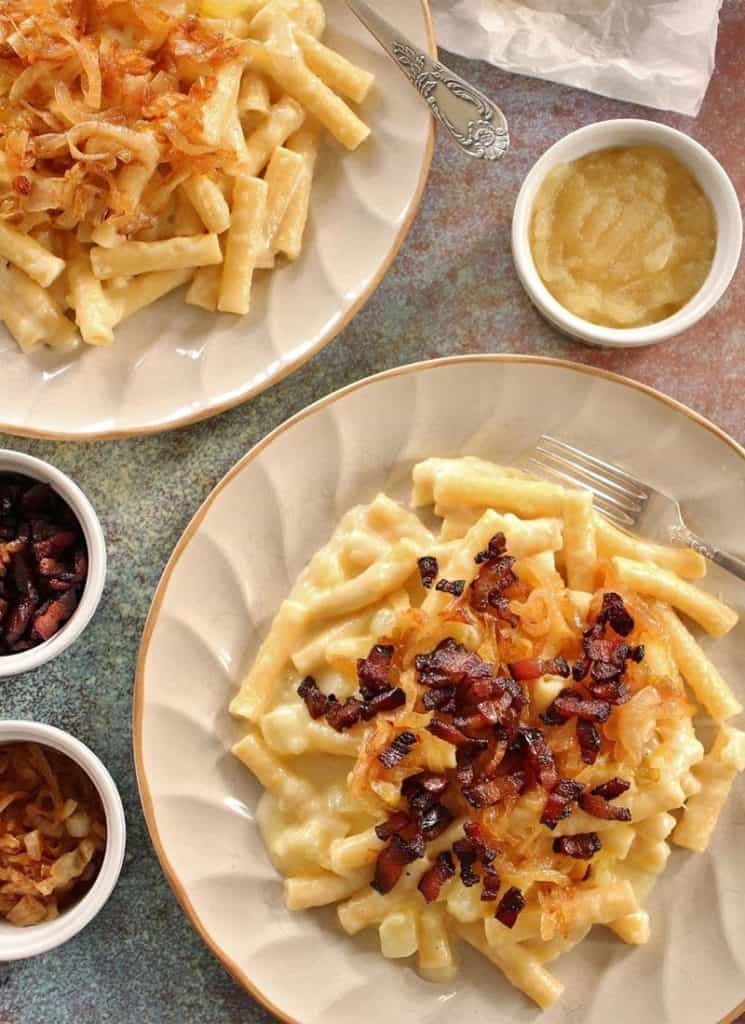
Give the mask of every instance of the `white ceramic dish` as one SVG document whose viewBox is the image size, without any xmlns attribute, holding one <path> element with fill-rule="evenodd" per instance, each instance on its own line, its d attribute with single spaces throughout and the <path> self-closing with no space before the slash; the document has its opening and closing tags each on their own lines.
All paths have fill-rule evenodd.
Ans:
<svg viewBox="0 0 745 1024">
<path fill-rule="evenodd" d="M 47 462 L 25 454 L 0 448 L 0 472 L 15 472 L 47 484 L 64 499 L 79 521 L 85 537 L 88 554 L 88 571 L 85 585 L 77 607 L 69 620 L 48 640 L 31 649 L 14 654 L 0 655 L 0 678 L 17 675 L 37 668 L 55 657 L 67 648 L 78 638 L 90 621 L 100 602 L 105 582 L 107 560 L 104 534 L 99 520 L 88 498 L 72 479 Z"/>
<path fill-rule="evenodd" d="M 406 962 L 383 961 L 375 934 L 350 939 L 336 926 L 334 911 L 291 913 L 284 908 L 281 881 L 269 863 L 253 816 L 260 787 L 228 750 L 242 730 L 227 714 L 227 704 L 292 580 L 351 505 L 370 500 L 379 489 L 405 500 L 413 462 L 429 455 L 477 454 L 510 464 L 547 432 L 596 451 L 682 499 L 692 526 L 726 547 L 741 548 L 741 510 L 745 504 L 745 451 L 701 417 L 644 386 L 594 369 L 558 361 L 516 356 L 455 357 L 393 370 L 325 398 L 274 431 L 229 472 L 194 518 L 176 548 L 156 594 L 141 647 L 135 697 L 135 753 L 140 791 L 153 842 L 173 888 L 203 938 L 242 984 L 283 1020 L 308 1024 L 386 1024 L 391 1021 L 515 1024 L 537 1020 L 539 1011 L 482 959 L 466 950 L 462 971 L 455 983 L 443 987 L 424 982 Z M 632 949 L 600 929 L 555 966 L 567 992 L 541 1019 L 541 1024 L 710 1024 L 732 1008 L 745 994 L 745 902 L 742 898 L 742 823 L 745 812 L 745 786 L 735 786 L 706 856 L 676 850 L 650 901 L 654 935 L 649 945 Z M 745 651 L 745 626 L 717 642 L 713 657 L 744 698 L 740 667 Z M 706 584 L 743 612 L 745 594 L 742 584 L 713 568 Z"/>
<path fill-rule="evenodd" d="M 79 932 L 96 916 L 108 899 L 117 881 L 122 867 L 126 842 L 126 828 L 123 807 L 116 785 L 100 759 L 84 744 L 69 734 L 57 728 L 37 722 L 8 720 L 0 722 L 0 746 L 7 743 L 29 741 L 48 746 L 60 751 L 80 765 L 95 785 L 101 798 L 106 816 L 107 842 L 101 867 L 91 888 L 79 901 L 64 911 L 54 921 L 24 928 L 15 927 L 0 919 L 0 962 L 23 959 L 46 952 L 66 942 Z"/>
<path fill-rule="evenodd" d="M 523 182 L 515 204 L 512 223 L 512 252 L 518 276 L 530 299 L 547 320 L 560 330 L 589 344 L 606 347 L 637 347 L 652 344 L 672 337 L 691 327 L 707 313 L 723 295 L 738 265 L 742 244 L 742 219 L 737 194 L 727 174 L 711 153 L 684 133 L 656 122 L 633 119 L 619 119 L 595 123 L 571 133 L 550 147 L 534 165 Z M 713 205 L 717 226 L 717 245 L 712 267 L 701 289 L 674 315 L 657 323 L 630 329 L 609 328 L 591 323 L 571 313 L 555 299 L 543 283 L 534 264 L 529 241 L 529 231 L 533 202 L 546 174 L 558 164 L 572 161 L 599 149 L 651 143 L 666 148 L 690 169 Z"/>
<path fill-rule="evenodd" d="M 324 0 L 328 25 L 324 41 L 377 76 L 374 89 L 359 111 L 373 132 L 357 152 L 349 153 L 327 139 L 319 155 L 305 246 L 300 259 L 273 272 L 258 274 L 250 315 L 244 318 L 213 314 L 184 303 L 184 288 L 148 308 L 117 329 L 112 346 L 62 355 L 46 350 L 25 357 L 0 324 L 0 348 L 5 384 L 0 402 L 0 430 L 22 435 L 60 439 L 99 439 L 155 432 L 200 420 L 237 404 L 269 387 L 307 360 L 338 333 L 374 292 L 400 247 L 419 204 L 430 165 L 434 134 L 431 115 L 408 81 L 341 0 Z M 393 0 L 378 0 L 377 9 L 420 47 L 436 52 L 426 0 L 403 4 Z"/>
</svg>

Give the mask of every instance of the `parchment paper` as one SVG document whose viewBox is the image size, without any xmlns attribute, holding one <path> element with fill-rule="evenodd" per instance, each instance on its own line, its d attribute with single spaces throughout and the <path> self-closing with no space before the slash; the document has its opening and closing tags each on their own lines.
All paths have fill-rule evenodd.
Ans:
<svg viewBox="0 0 745 1024">
<path fill-rule="evenodd" d="M 506 70 L 583 88 L 614 98 L 694 116 L 698 113 L 713 71 L 720 0 L 431 0 L 438 44 L 448 50 L 472 58 L 481 58 Z"/>
</svg>

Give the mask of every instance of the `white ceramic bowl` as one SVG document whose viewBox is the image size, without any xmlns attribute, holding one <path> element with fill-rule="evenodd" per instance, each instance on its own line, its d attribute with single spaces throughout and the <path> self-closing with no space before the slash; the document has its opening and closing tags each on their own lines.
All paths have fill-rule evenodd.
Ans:
<svg viewBox="0 0 745 1024">
<path fill-rule="evenodd" d="M 66 475 L 48 463 L 31 456 L 5 449 L 0 449 L 0 472 L 15 472 L 48 484 L 68 505 L 78 520 L 84 533 L 88 552 L 88 572 L 85 585 L 78 606 L 69 620 L 48 640 L 26 651 L 0 656 L 0 678 L 15 675 L 38 668 L 70 646 L 80 635 L 92 617 L 100 601 L 106 577 L 106 550 L 103 530 L 93 507 L 81 489 Z"/>
<path fill-rule="evenodd" d="M 81 766 L 98 790 L 105 811 L 107 830 L 107 843 L 99 873 L 90 889 L 79 901 L 63 911 L 57 919 L 50 922 L 22 928 L 9 924 L 0 917 L 0 962 L 23 959 L 43 953 L 64 943 L 83 929 L 103 907 L 117 882 L 123 862 L 126 842 L 126 827 L 122 802 L 115 783 L 99 758 L 85 745 L 66 732 L 49 725 L 28 721 L 0 721 L 0 745 L 13 742 L 32 741 L 55 749 L 65 754 Z"/>
<path fill-rule="evenodd" d="M 731 181 L 719 163 L 705 148 L 683 133 L 659 123 L 637 119 L 619 119 L 596 123 L 571 133 L 550 147 L 534 165 L 525 179 L 518 195 L 512 219 L 512 252 L 519 279 L 534 304 L 547 320 L 560 330 L 589 344 L 607 347 L 638 347 L 665 340 L 689 328 L 705 315 L 723 295 L 738 264 L 742 243 L 742 220 L 738 198 Z M 534 264 L 529 239 L 530 220 L 535 197 L 547 173 L 558 164 L 573 161 L 591 152 L 607 148 L 643 144 L 658 145 L 667 149 L 689 168 L 712 203 L 716 217 L 717 243 L 712 267 L 702 287 L 677 313 L 657 323 L 630 329 L 609 328 L 591 323 L 571 313 L 555 299 L 543 283 Z"/>
</svg>

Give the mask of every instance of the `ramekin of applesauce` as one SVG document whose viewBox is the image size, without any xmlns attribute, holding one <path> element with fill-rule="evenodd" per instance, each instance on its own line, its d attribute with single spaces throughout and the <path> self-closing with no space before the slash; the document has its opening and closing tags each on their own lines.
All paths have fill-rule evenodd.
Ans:
<svg viewBox="0 0 745 1024">
<path fill-rule="evenodd" d="M 529 171 L 518 194 L 512 221 L 512 251 L 519 279 L 536 308 L 558 329 L 591 345 L 629 347 L 653 344 L 681 333 L 702 318 L 724 294 L 738 264 L 742 243 L 742 220 L 737 193 L 723 168 L 707 150 L 684 133 L 658 123 L 639 119 L 621 119 L 596 123 L 569 134 L 549 148 Z"/>
</svg>

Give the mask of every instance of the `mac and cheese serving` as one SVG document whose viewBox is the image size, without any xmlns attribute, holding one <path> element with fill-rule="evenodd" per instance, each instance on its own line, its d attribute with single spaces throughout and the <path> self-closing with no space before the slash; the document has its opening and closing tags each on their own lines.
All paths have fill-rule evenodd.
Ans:
<svg viewBox="0 0 745 1024">
<path fill-rule="evenodd" d="M 384 957 L 417 957 L 421 976 L 442 983 L 454 977 L 461 940 L 477 949 L 542 1008 L 555 1002 L 563 986 L 548 965 L 599 924 L 627 943 L 645 943 L 651 932 L 644 900 L 670 854 L 670 841 L 697 851 L 705 849 L 737 772 L 745 769 L 745 734 L 727 723 L 742 707 L 678 613 L 720 637 L 738 620 L 732 609 L 691 583 L 706 571 L 702 557 L 687 549 L 656 546 L 619 531 L 594 512 L 591 494 L 562 488 L 474 458 L 425 460 L 414 468 L 413 506 L 430 507 L 441 524 L 434 533 L 415 515 L 383 495 L 345 514 L 329 543 L 315 555 L 282 605 L 230 710 L 247 728 L 233 751 L 265 787 L 258 818 L 271 860 L 284 876 L 287 907 L 297 910 L 336 903 L 340 926 L 349 934 L 376 927 Z M 718 734 L 707 754 L 692 721 L 701 709 L 716 721 Z"/>
<path fill-rule="evenodd" d="M 65 347 L 76 344 L 76 327 L 85 344 L 109 345 L 117 323 L 187 282 L 186 302 L 211 310 L 243 315 L 249 311 L 254 271 L 300 257 L 319 139 L 323 127 L 347 149 L 355 149 L 370 132 L 346 101 L 362 102 L 373 78 L 319 41 L 326 22 L 320 0 L 60 0 L 0 0 L 0 267 L 0 317 L 26 353 L 42 345 Z"/>
</svg>

